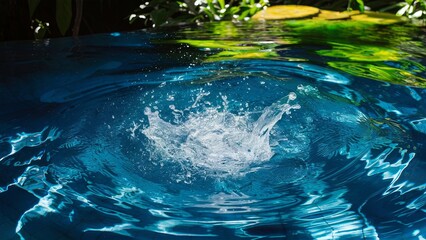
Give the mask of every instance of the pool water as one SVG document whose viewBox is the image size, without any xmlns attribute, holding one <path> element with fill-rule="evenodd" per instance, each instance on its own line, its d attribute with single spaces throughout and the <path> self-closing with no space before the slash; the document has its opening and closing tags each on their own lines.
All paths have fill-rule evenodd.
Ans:
<svg viewBox="0 0 426 240">
<path fill-rule="evenodd" d="M 207 24 L 201 27 L 109 34 L 28 42 L 8 42 L 0 44 L 0 130 L 0 228 L 3 239 L 426 239 L 426 51 L 426 35 L 424 30 L 405 25 L 387 26 L 346 22 L 307 21 L 235 24 L 227 23 Z"/>
</svg>

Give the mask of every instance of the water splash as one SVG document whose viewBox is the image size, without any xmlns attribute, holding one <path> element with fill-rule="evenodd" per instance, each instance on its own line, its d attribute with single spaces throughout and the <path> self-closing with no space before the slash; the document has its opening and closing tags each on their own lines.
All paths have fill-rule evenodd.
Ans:
<svg viewBox="0 0 426 240">
<path fill-rule="evenodd" d="M 292 92 L 263 110 L 261 116 L 254 120 L 251 112 L 234 113 L 228 109 L 228 103 L 226 97 L 222 96 L 223 102 L 221 107 L 206 107 L 200 112 L 191 112 L 186 120 L 179 119 L 175 114 L 175 124 L 162 120 L 158 111 L 152 111 L 149 107 L 144 110 L 148 119 L 150 125 L 141 131 L 151 141 L 153 161 L 161 161 L 165 164 L 172 162 L 180 164 L 187 172 L 188 177 L 194 173 L 201 173 L 205 176 L 212 176 L 222 178 L 242 176 L 251 171 L 255 171 L 254 165 L 267 161 L 274 155 L 269 139 L 271 131 L 284 114 L 290 114 L 291 109 L 299 109 L 301 105 L 289 103 L 296 99 L 296 94 Z"/>
</svg>

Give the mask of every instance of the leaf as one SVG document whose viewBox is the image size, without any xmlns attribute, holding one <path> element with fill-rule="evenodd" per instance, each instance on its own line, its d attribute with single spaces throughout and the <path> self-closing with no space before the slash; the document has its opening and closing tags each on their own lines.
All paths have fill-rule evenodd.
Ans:
<svg viewBox="0 0 426 240">
<path fill-rule="evenodd" d="M 169 17 L 169 14 L 167 10 L 163 9 L 159 9 L 151 12 L 151 16 L 153 23 L 154 21 L 155 26 L 159 26 L 164 23 L 166 22 Z"/>
<path fill-rule="evenodd" d="M 356 0 L 359 6 L 359 10 L 361 11 L 362 14 L 365 10 L 364 4 L 363 0 Z"/>
<path fill-rule="evenodd" d="M 254 15 L 257 11 L 258 13 L 258 9 L 254 6 L 255 7 L 251 7 L 250 10 L 250 16 Z"/>
<path fill-rule="evenodd" d="M 57 25 L 61 34 L 64 36 L 69 28 L 71 23 L 72 15 L 72 4 L 71 0 L 56 0 L 56 19 Z"/>
<path fill-rule="evenodd" d="M 209 9 L 205 8 L 204 8 L 203 12 L 206 14 L 210 21 L 213 21 L 214 19 L 214 15 Z"/>
<path fill-rule="evenodd" d="M 30 19 L 32 19 L 34 13 L 38 6 L 40 2 L 40 0 L 28 0 L 28 4 L 29 8 Z"/>
<path fill-rule="evenodd" d="M 405 14 L 410 6 L 411 5 L 407 4 L 400 9 L 398 11 L 396 14 L 397 16 L 401 16 L 405 15 Z"/>
<path fill-rule="evenodd" d="M 195 1 L 189 0 L 184 0 L 184 1 L 187 5 L 188 8 L 190 12 L 192 12 L 196 13 L 197 11 L 195 4 Z"/>
<path fill-rule="evenodd" d="M 218 0 L 219 4 L 221 9 L 225 9 L 225 1 L 223 0 Z"/>
<path fill-rule="evenodd" d="M 250 11 L 250 9 L 243 11 L 238 18 L 238 20 L 242 20 L 249 15 Z"/>
<path fill-rule="evenodd" d="M 169 16 L 170 16 L 178 12 L 179 12 L 180 8 L 180 7 L 176 2 L 172 2 L 168 4 L 166 8 L 169 14 Z"/>
<path fill-rule="evenodd" d="M 420 18 L 423 14 L 423 10 L 419 10 L 417 11 L 411 15 L 411 17 L 416 18 Z"/>
<path fill-rule="evenodd" d="M 240 7 L 233 6 L 235 7 L 231 7 L 229 11 L 230 14 L 232 15 L 236 14 L 240 11 Z"/>
<path fill-rule="evenodd" d="M 212 1 L 210 0 L 208 0 L 207 4 L 210 10 L 213 14 L 214 15 L 218 15 L 218 14 L 214 5 Z"/>
<path fill-rule="evenodd" d="M 41 28 L 36 32 L 34 32 L 34 35 L 35 39 L 39 40 L 44 38 L 45 35 L 47 30 L 45 28 Z"/>
<path fill-rule="evenodd" d="M 37 27 L 34 30 L 34 35 L 35 39 L 39 40 L 44 38 L 45 35 L 48 30 L 48 24 L 41 21 L 37 19 L 34 20 L 38 23 Z"/>
</svg>

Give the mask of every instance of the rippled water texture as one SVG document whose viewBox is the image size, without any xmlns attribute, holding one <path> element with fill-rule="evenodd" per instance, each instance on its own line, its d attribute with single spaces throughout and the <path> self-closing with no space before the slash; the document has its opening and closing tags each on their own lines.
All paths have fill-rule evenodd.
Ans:
<svg viewBox="0 0 426 240">
<path fill-rule="evenodd" d="M 177 31 L 139 32 L 26 42 L 2 43 L 0 49 L 0 239 L 190 239 L 340 239 L 426 239 L 426 112 L 425 31 L 402 25 L 380 26 L 347 22 L 298 21 L 236 25 L 228 23 L 212 24 L 193 29 L 185 28 Z"/>
</svg>

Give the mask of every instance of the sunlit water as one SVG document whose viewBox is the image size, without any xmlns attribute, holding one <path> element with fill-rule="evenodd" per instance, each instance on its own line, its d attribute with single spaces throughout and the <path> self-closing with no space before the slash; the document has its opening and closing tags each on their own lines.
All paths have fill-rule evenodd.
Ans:
<svg viewBox="0 0 426 240">
<path fill-rule="evenodd" d="M 27 42 L 1 44 L 0 89 L 0 221 L 1 239 L 343 239 L 426 239 L 426 177 L 425 142 L 426 138 L 425 39 L 424 31 L 396 25 L 391 27 L 366 25 L 356 31 L 350 26 L 321 25 L 308 31 L 297 22 L 250 25 L 214 24 L 195 29 L 182 29 L 177 32 L 142 32 Z"/>
</svg>

